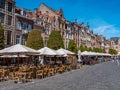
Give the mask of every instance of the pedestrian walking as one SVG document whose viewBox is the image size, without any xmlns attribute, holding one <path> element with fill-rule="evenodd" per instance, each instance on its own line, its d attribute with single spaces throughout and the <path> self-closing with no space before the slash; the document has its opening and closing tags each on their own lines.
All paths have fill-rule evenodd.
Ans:
<svg viewBox="0 0 120 90">
<path fill-rule="evenodd" d="M 120 59 L 118 57 L 116 60 L 118 67 L 120 64 Z"/>
<path fill-rule="evenodd" d="M 112 60 L 113 64 L 115 61 L 115 59 L 113 57 Z"/>
</svg>

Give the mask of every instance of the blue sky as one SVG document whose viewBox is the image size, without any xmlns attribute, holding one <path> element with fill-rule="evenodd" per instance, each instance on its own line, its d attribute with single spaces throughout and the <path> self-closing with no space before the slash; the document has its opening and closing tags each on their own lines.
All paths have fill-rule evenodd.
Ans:
<svg viewBox="0 0 120 90">
<path fill-rule="evenodd" d="M 64 13 L 65 18 L 70 21 L 75 21 L 73 20 L 77 19 L 78 23 L 84 22 L 85 26 L 88 21 L 90 25 L 90 29 L 93 30 L 94 33 L 104 35 L 108 40 L 111 37 L 120 37 L 120 0 L 22 0 L 16 0 L 16 5 L 21 8 L 24 8 L 28 9 L 32 11 L 34 11 L 34 8 L 39 8 L 39 6 L 41 3 L 45 3 L 48 6 L 56 10 L 62 8 Z"/>
</svg>

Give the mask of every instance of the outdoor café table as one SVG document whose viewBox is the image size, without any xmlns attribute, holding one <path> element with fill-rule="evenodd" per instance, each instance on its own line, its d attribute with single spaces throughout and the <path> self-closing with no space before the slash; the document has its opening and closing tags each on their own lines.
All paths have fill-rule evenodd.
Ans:
<svg viewBox="0 0 120 90">
<path fill-rule="evenodd" d="M 7 69 L 9 67 L 5 66 L 2 66 L 2 69 Z"/>
</svg>

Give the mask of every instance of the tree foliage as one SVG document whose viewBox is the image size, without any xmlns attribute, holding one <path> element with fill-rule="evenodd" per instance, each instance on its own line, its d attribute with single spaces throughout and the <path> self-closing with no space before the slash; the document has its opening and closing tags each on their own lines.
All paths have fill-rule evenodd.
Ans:
<svg viewBox="0 0 120 90">
<path fill-rule="evenodd" d="M 86 45 L 84 48 L 85 51 L 89 51 L 89 49 Z"/>
<path fill-rule="evenodd" d="M 117 51 L 113 49 L 109 49 L 109 54 L 115 54 L 116 56 L 117 52 Z"/>
<path fill-rule="evenodd" d="M 93 48 L 93 52 L 103 53 L 102 52 L 104 51 L 100 48 Z"/>
<path fill-rule="evenodd" d="M 31 31 L 28 35 L 28 37 L 26 45 L 27 46 L 29 47 L 37 50 L 43 47 L 44 46 L 43 43 L 43 37 L 42 39 L 41 34 L 39 30 L 31 30 Z"/>
<path fill-rule="evenodd" d="M 1 24 L 0 25 L 0 49 L 3 49 L 5 45 L 4 44 L 4 30 Z"/>
<path fill-rule="evenodd" d="M 77 54 L 77 49 L 78 51 L 77 46 L 74 40 L 69 40 L 68 49 L 69 50 Z"/>
<path fill-rule="evenodd" d="M 61 36 L 60 32 L 56 30 L 53 30 L 51 33 L 47 42 L 47 45 L 48 47 L 56 50 L 60 48 L 64 48 L 64 44 L 63 39 Z"/>
<path fill-rule="evenodd" d="M 90 48 L 89 46 L 88 51 L 92 51 L 91 52 L 93 51 L 91 47 Z"/>
<path fill-rule="evenodd" d="M 82 52 L 85 51 L 84 48 L 84 47 L 81 43 L 80 48 L 81 53 Z"/>
<path fill-rule="evenodd" d="M 81 52 L 86 51 L 91 51 L 92 52 L 93 51 L 91 47 L 83 46 L 81 43 L 80 48 Z"/>
</svg>

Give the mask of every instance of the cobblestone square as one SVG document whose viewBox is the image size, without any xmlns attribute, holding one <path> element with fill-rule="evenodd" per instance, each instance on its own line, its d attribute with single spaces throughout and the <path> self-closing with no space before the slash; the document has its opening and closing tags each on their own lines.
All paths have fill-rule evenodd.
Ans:
<svg viewBox="0 0 120 90">
<path fill-rule="evenodd" d="M 12 82 L 14 81 L 8 81 L 0 82 L 0 90 L 120 90 L 120 77 L 119 79 L 120 73 L 120 67 L 118 66 L 117 65 L 115 61 L 114 63 L 110 61 L 111 62 L 105 62 L 103 63 L 90 66 L 83 66 L 83 68 L 81 69 L 71 70 L 73 71 L 62 73 L 64 74 L 58 74 L 54 76 L 45 78 L 43 79 L 38 79 L 32 81 L 34 82 L 26 83 L 20 83 L 16 84 Z"/>
</svg>

